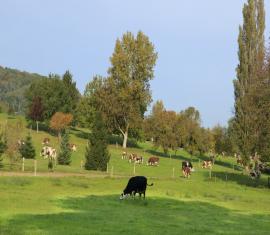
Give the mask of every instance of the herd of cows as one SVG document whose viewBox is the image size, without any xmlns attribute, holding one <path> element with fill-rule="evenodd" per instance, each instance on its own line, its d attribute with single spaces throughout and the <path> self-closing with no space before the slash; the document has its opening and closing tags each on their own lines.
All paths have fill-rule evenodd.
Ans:
<svg viewBox="0 0 270 235">
<path fill-rule="evenodd" d="M 270 165 L 261 162 L 259 157 L 256 153 L 255 156 L 251 157 L 250 162 L 252 163 L 248 166 L 249 174 L 252 179 L 260 178 L 262 172 L 263 173 L 270 174 Z M 46 137 L 43 140 L 42 144 L 43 146 L 39 155 L 45 159 L 54 160 L 56 163 L 57 157 L 57 150 L 50 146 L 50 139 Z M 129 163 L 140 164 L 144 164 L 144 158 L 135 153 L 128 154 L 125 150 L 120 157 L 124 160 L 128 160 Z M 190 161 L 182 161 L 182 169 L 183 177 L 190 178 L 191 173 L 194 169 Z M 202 161 L 201 167 L 205 169 L 212 169 L 215 161 L 215 157 L 216 156 L 212 155 L 209 160 Z M 159 166 L 160 162 L 160 157 L 152 156 L 147 159 L 146 164 L 148 166 Z M 239 155 L 235 155 L 236 163 L 241 166 L 244 167 L 243 159 Z M 68 144 L 68 148 L 73 152 L 77 151 L 77 146 L 74 144 Z M 21 146 L 26 143 L 22 140 L 18 140 L 18 145 Z"/>
<path fill-rule="evenodd" d="M 133 197 L 131 198 L 136 198 L 135 197 L 138 192 L 140 199 L 142 195 L 145 200 L 145 194 L 147 186 L 153 186 L 153 183 L 149 185 L 147 182 L 147 178 L 144 176 L 135 176 L 130 178 L 127 184 L 127 185 L 120 196 L 121 200 L 126 198 L 129 196 Z M 262 169 L 266 173 L 270 174 L 270 167 L 266 168 L 260 161 L 258 157 L 254 157 L 256 158 L 250 159 L 254 162 L 255 166 L 249 172 L 249 174 L 252 179 L 256 179 L 260 177 Z M 143 162 L 143 157 L 136 155 L 138 154 L 133 154 L 127 155 L 127 153 L 123 151 L 122 155 L 122 159 L 127 159 L 129 163 L 140 164 L 144 163 Z M 182 171 L 183 177 L 188 178 L 190 177 L 191 173 L 194 169 L 192 163 L 189 161 L 183 161 L 182 164 Z M 215 161 L 215 157 L 210 157 L 210 160 L 207 160 L 203 161 L 201 167 L 203 168 L 207 168 L 212 169 L 213 166 Z M 151 156 L 153 157 L 148 158 L 147 165 L 150 166 L 158 166 L 159 164 L 159 157 L 155 157 Z M 243 163 L 244 162 L 240 161 L 238 156 L 237 160 L 237 164 L 242 165 Z"/>
<path fill-rule="evenodd" d="M 57 153 L 56 149 L 50 146 L 50 139 L 46 137 L 46 138 L 43 139 L 42 144 L 43 146 L 39 155 L 45 159 L 56 160 L 57 158 Z M 69 147 L 70 151 L 75 152 L 77 151 L 77 146 L 74 144 L 68 144 L 68 149 Z M 19 139 L 17 143 L 19 148 L 20 147 L 23 145 L 25 145 L 25 141 Z"/>
<path fill-rule="evenodd" d="M 252 179 L 256 179 L 260 178 L 262 172 L 263 173 L 270 174 L 270 166 L 265 163 L 261 163 L 259 156 L 255 154 L 255 156 L 250 159 L 251 164 L 250 165 L 248 171 L 249 171 L 249 175 Z M 127 152 L 123 152 L 121 158 L 123 159 L 127 159 L 129 163 L 139 164 L 143 164 L 145 162 L 144 161 L 143 157 L 136 154 L 135 153 L 127 154 Z M 194 169 L 191 162 L 189 161 L 183 161 L 182 164 L 182 169 L 183 177 L 188 178 L 190 177 L 191 173 Z M 211 155 L 209 160 L 206 160 L 202 161 L 201 167 L 204 169 L 212 169 L 213 166 L 215 162 L 216 156 L 212 155 Z M 149 157 L 146 163 L 147 166 L 159 166 L 160 161 L 159 157 L 152 156 L 150 157 Z M 243 161 L 239 155 L 235 155 L 236 161 L 236 163 L 241 166 L 244 167 Z"/>
<path fill-rule="evenodd" d="M 129 163 L 142 164 L 143 164 L 144 160 L 143 157 L 138 155 L 134 153 L 132 153 L 128 155 L 127 152 L 123 152 L 122 155 L 122 159 L 127 159 Z M 149 166 L 158 166 L 159 164 L 159 157 L 155 157 L 153 156 L 148 159 L 147 164 Z"/>
<path fill-rule="evenodd" d="M 129 163 L 139 164 L 143 164 L 144 162 L 144 158 L 134 153 L 128 154 L 124 151 L 121 156 L 121 159 L 124 160 L 128 160 Z M 194 169 L 192 163 L 189 161 L 183 161 L 182 164 L 182 169 L 183 177 L 188 178 L 190 177 L 192 171 L 194 171 Z M 149 157 L 146 163 L 147 166 L 159 166 L 160 161 L 159 157 L 154 156 L 150 156 L 152 157 Z M 206 160 L 202 162 L 202 168 L 207 169 L 205 168 L 212 169 L 213 164 L 213 160 L 211 159 L 210 161 Z"/>
<path fill-rule="evenodd" d="M 43 146 L 40 153 L 40 156 L 44 158 L 45 159 L 56 160 L 57 158 L 57 153 L 56 149 L 50 146 L 49 147 L 50 141 L 50 139 L 48 138 L 44 138 L 44 139 L 42 143 Z M 68 144 L 68 147 L 71 151 L 76 152 L 77 150 L 77 146 L 74 144 Z"/>
</svg>

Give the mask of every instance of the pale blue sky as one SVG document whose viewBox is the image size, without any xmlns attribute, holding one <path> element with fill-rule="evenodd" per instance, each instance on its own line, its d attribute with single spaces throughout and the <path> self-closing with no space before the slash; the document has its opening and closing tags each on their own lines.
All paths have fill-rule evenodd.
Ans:
<svg viewBox="0 0 270 235">
<path fill-rule="evenodd" d="M 200 111 L 204 126 L 210 127 L 218 123 L 225 125 L 232 115 L 233 105 L 233 88 L 232 81 L 235 76 L 235 70 L 237 63 L 237 43 L 238 27 L 242 20 L 242 7 L 245 1 L 241 0 L 138 0 L 129 1 L 125 0 L 42 0 L 0 0 L 0 26 L 1 30 L 0 47 L 0 65 L 45 75 L 51 72 L 61 74 L 69 69 L 74 76 L 79 89 L 82 93 L 85 86 L 95 74 L 106 75 L 109 64 L 109 58 L 112 54 L 116 38 L 128 31 L 135 33 L 140 29 L 149 36 L 154 45 L 159 56 L 155 70 L 155 79 L 151 82 L 151 86 L 154 102 L 158 99 L 164 100 L 165 108 L 179 111 L 189 106 L 194 106 Z M 270 0 L 265 0 L 267 18 L 270 19 Z M 270 37 L 269 19 L 267 23 L 266 37 Z"/>
</svg>

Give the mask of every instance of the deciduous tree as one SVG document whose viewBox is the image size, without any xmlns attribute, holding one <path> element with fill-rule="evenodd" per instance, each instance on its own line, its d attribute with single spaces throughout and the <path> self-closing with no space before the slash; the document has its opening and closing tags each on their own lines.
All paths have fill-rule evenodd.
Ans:
<svg viewBox="0 0 270 235">
<path fill-rule="evenodd" d="M 150 85 L 149 81 L 153 79 L 154 75 L 154 68 L 157 57 L 154 46 L 146 35 L 139 31 L 135 38 L 132 33 L 128 32 L 121 39 L 117 39 L 114 51 L 112 57 L 110 58 L 111 66 L 108 71 L 109 75 L 107 79 L 99 79 L 94 81 L 96 86 L 94 90 L 94 102 L 96 110 L 101 111 L 105 121 L 110 130 L 119 132 L 123 137 L 123 147 L 126 148 L 129 131 L 131 129 L 141 128 L 143 120 L 144 114 L 151 101 Z"/>
<path fill-rule="evenodd" d="M 34 97 L 34 98 L 31 105 L 29 109 L 29 112 L 28 117 L 32 120 L 36 122 L 37 133 L 39 130 L 39 121 L 41 121 L 43 120 L 43 116 L 44 110 L 41 97 L 37 96 L 38 97 Z"/>
<path fill-rule="evenodd" d="M 50 127 L 58 133 L 59 141 L 61 137 L 61 131 L 65 130 L 71 122 L 72 122 L 73 118 L 72 114 L 59 112 L 56 112 L 53 116 L 50 121 Z"/>
</svg>

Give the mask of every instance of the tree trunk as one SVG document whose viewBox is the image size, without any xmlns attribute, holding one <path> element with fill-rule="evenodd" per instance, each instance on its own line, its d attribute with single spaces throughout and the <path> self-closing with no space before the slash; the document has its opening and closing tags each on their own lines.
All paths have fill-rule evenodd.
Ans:
<svg viewBox="0 0 270 235">
<path fill-rule="evenodd" d="M 129 131 L 125 131 L 125 133 L 123 135 L 124 139 L 123 140 L 123 146 L 121 147 L 126 148 L 127 146 L 128 132 Z"/>
<path fill-rule="evenodd" d="M 37 133 L 39 132 L 39 123 L 40 122 L 36 121 Z"/>
<path fill-rule="evenodd" d="M 58 143 L 62 142 L 61 141 L 61 131 L 59 131 L 58 134 Z"/>
</svg>

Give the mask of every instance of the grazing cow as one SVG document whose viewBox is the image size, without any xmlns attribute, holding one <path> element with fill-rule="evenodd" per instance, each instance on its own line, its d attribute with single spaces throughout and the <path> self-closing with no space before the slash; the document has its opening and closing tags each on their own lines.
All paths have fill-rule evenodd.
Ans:
<svg viewBox="0 0 270 235">
<path fill-rule="evenodd" d="M 136 154 L 130 154 L 129 157 L 128 161 L 130 162 L 128 163 L 132 163 L 135 159 L 137 156 Z"/>
<path fill-rule="evenodd" d="M 212 166 L 212 161 L 210 160 L 208 161 L 203 161 L 202 164 L 202 168 L 210 168 L 211 170 Z"/>
<path fill-rule="evenodd" d="M 127 157 L 127 152 L 124 151 L 122 154 L 121 158 L 124 159 L 128 158 Z"/>
<path fill-rule="evenodd" d="M 25 144 L 24 140 L 19 139 L 17 142 L 17 145 L 20 147 Z"/>
<path fill-rule="evenodd" d="M 182 164 L 182 170 L 183 176 L 188 178 L 191 174 L 191 172 L 193 169 L 192 163 L 189 161 L 183 161 Z"/>
<path fill-rule="evenodd" d="M 243 161 L 239 156 L 236 161 L 237 163 L 238 164 L 242 166 L 244 166 L 244 162 Z"/>
<path fill-rule="evenodd" d="M 143 176 L 136 176 L 130 178 L 126 187 L 123 191 L 123 192 L 120 197 L 121 200 L 125 198 L 130 195 L 131 196 L 134 198 L 136 194 L 137 192 L 141 198 L 142 193 L 145 200 L 145 195 L 146 187 L 149 186 L 153 186 L 153 183 L 149 185 L 147 183 L 147 178 Z"/>
<path fill-rule="evenodd" d="M 76 152 L 77 150 L 77 146 L 74 144 L 69 144 L 68 146 L 71 151 Z"/>
<path fill-rule="evenodd" d="M 138 164 L 143 164 L 143 157 L 142 156 L 138 156 L 136 157 L 134 162 Z"/>
<path fill-rule="evenodd" d="M 47 158 L 56 160 L 56 155 L 57 157 L 56 151 L 57 150 L 53 148 L 48 146 L 44 146 L 41 151 L 40 155 L 43 157 L 45 158 L 43 159 L 47 159 Z"/>
<path fill-rule="evenodd" d="M 254 170 L 251 170 L 249 174 L 252 179 L 259 179 L 261 175 L 261 174 L 260 170 L 256 169 L 258 170 L 252 169 Z"/>
<path fill-rule="evenodd" d="M 150 157 L 148 160 L 147 165 L 150 166 L 158 166 L 159 164 L 159 158 L 157 157 Z"/>
<path fill-rule="evenodd" d="M 46 137 L 45 139 L 44 137 L 42 144 L 44 145 L 48 145 L 50 141 L 50 139 Z"/>
<path fill-rule="evenodd" d="M 143 162 L 143 157 L 139 156 L 136 154 L 130 154 L 129 157 L 129 163 L 133 163 L 132 162 L 139 164 L 142 164 Z"/>
</svg>

